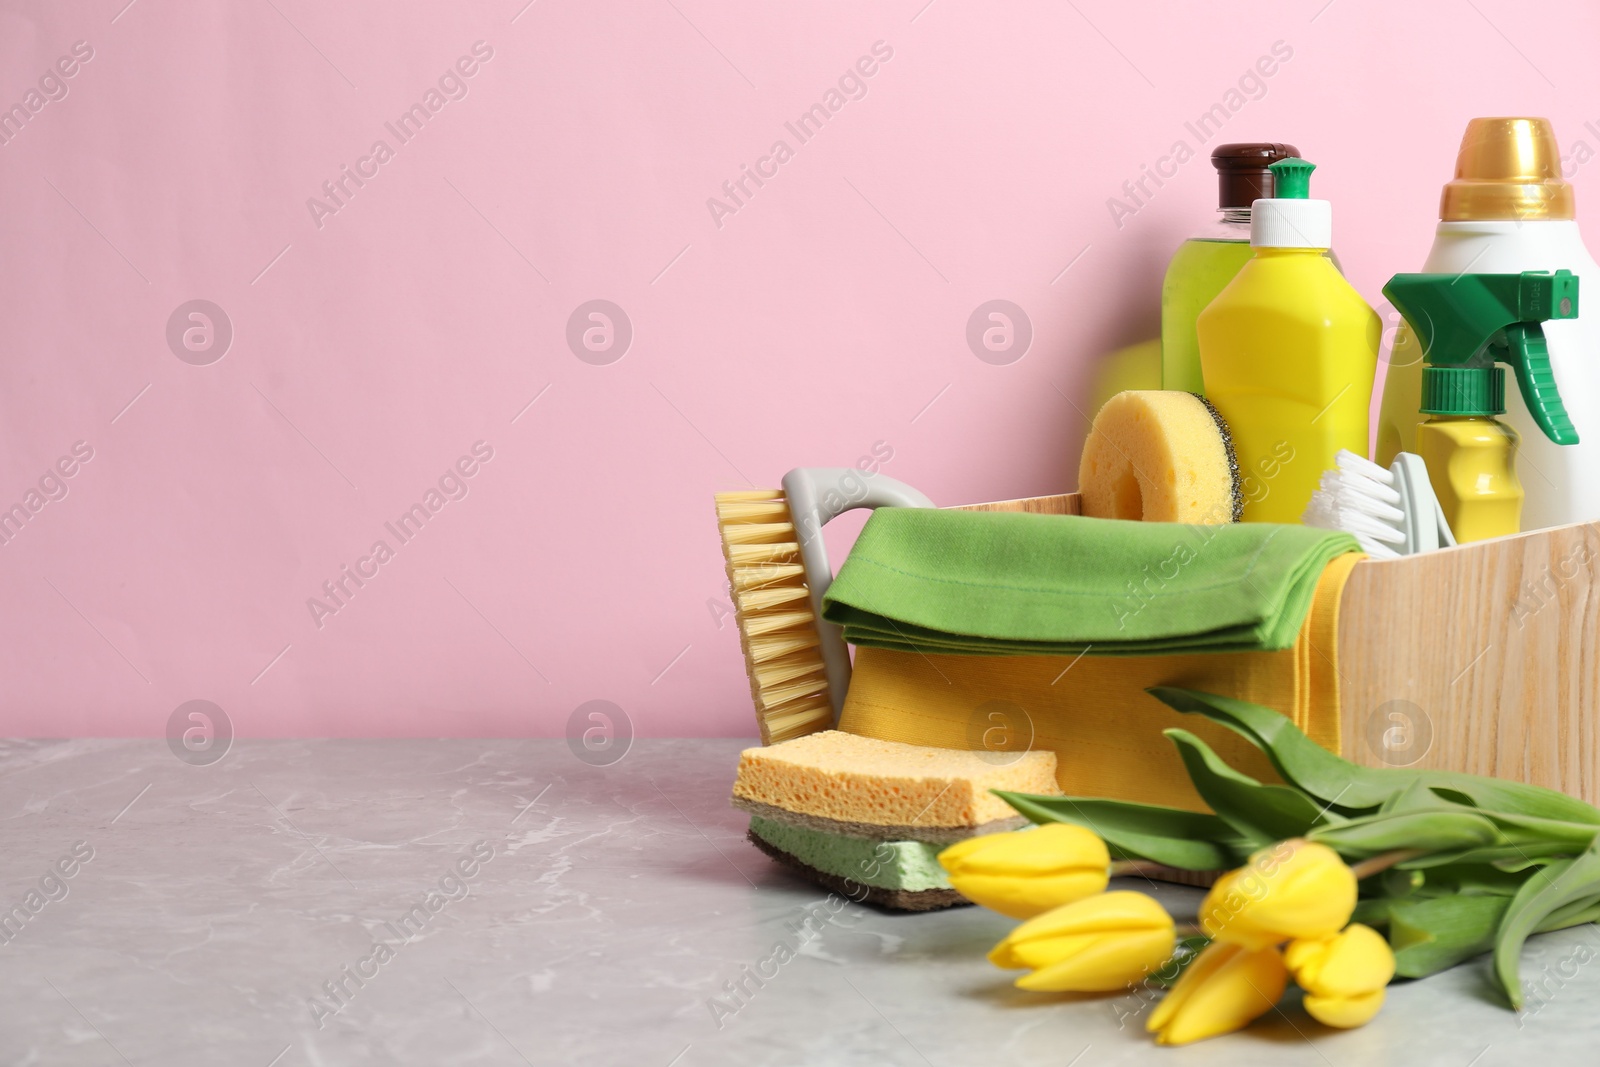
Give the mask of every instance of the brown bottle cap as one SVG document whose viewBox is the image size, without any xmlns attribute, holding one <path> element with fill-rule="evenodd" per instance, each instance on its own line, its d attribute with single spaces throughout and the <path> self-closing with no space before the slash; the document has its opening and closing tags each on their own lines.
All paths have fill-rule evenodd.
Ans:
<svg viewBox="0 0 1600 1067">
<path fill-rule="evenodd" d="M 1255 199 L 1274 197 L 1274 182 L 1270 165 L 1284 158 L 1301 157 L 1298 149 L 1286 143 L 1236 143 L 1221 145 L 1212 152 L 1211 160 L 1218 172 L 1219 208 L 1250 207 Z"/>
<path fill-rule="evenodd" d="M 1443 221 L 1574 219 L 1573 187 L 1562 178 L 1558 145 L 1549 119 L 1524 117 L 1489 117 L 1470 120 L 1458 153 L 1455 178 L 1444 187 L 1439 215 Z"/>
</svg>

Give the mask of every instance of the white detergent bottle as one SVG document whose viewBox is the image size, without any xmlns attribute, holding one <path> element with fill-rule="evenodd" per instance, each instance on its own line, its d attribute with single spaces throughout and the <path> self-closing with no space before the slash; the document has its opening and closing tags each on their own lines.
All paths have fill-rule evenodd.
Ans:
<svg viewBox="0 0 1600 1067">
<path fill-rule="evenodd" d="M 1544 324 L 1553 374 L 1579 436 L 1577 445 L 1555 445 L 1538 427 L 1517 391 L 1508 391 L 1503 421 L 1514 427 L 1522 440 L 1517 464 L 1526 495 L 1522 516 L 1523 531 L 1600 519 L 1600 267 L 1585 248 L 1575 218 L 1573 189 L 1560 175 L 1559 149 L 1549 120 L 1541 118 L 1478 118 L 1470 120 L 1458 154 L 1455 179 L 1444 186 L 1436 237 L 1422 270 L 1431 273 L 1513 273 L 1567 269 L 1581 280 L 1580 300 L 1593 291 L 1593 304 L 1576 318 Z M 1384 388 L 1376 455 L 1379 464 L 1389 465 L 1399 451 L 1416 452 L 1416 429 L 1420 422 L 1422 354 L 1407 326 L 1399 327 Z"/>
</svg>

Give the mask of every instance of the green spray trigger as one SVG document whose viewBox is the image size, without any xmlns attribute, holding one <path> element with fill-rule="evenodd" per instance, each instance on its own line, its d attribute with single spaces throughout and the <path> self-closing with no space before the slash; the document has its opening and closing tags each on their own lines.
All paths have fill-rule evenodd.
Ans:
<svg viewBox="0 0 1600 1067">
<path fill-rule="evenodd" d="M 1565 269 L 1553 273 L 1529 271 L 1518 274 L 1396 274 L 1382 291 L 1405 318 L 1423 346 L 1423 415 L 1489 416 L 1504 413 L 1504 372 L 1496 364 L 1508 364 L 1515 374 L 1523 400 L 1535 422 L 1551 441 L 1565 446 L 1580 441 L 1557 387 L 1541 322 L 1578 317 L 1578 278 Z"/>
</svg>

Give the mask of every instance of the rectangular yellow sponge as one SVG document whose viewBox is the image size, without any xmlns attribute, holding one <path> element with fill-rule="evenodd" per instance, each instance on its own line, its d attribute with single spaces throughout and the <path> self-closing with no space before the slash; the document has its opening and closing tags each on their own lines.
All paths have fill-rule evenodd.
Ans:
<svg viewBox="0 0 1600 1067">
<path fill-rule="evenodd" d="M 750 748 L 742 751 L 733 796 L 802 814 L 839 821 L 884 826 L 973 827 L 1017 815 L 1004 801 L 988 792 L 992 789 L 1058 795 L 1055 753 L 1048 751 L 1014 752 L 979 752 L 927 747 L 875 739 L 838 731 L 823 731 L 771 746 Z"/>
</svg>

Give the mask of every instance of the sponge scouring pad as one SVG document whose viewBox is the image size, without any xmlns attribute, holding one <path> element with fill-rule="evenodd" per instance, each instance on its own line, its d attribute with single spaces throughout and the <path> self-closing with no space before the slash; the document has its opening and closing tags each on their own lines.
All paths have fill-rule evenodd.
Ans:
<svg viewBox="0 0 1600 1067">
<path fill-rule="evenodd" d="M 1018 814 L 990 790 L 1056 794 L 1055 753 L 1045 750 L 1003 754 L 1005 763 L 996 762 L 996 754 L 926 747 L 869 738 L 835 730 L 815 733 L 771 746 L 743 750 L 733 791 L 735 801 L 755 802 L 791 813 L 900 832 L 909 827 L 974 829 Z"/>
<path fill-rule="evenodd" d="M 936 859 L 940 850 L 969 837 L 1011 829 L 1024 820 L 991 789 L 1058 795 L 1055 754 L 1048 750 L 1000 753 L 924 747 L 829 730 L 742 752 L 731 803 L 752 814 L 748 839 L 763 852 L 812 881 L 860 902 L 900 911 L 921 911 L 968 903 L 948 882 Z"/>
<path fill-rule="evenodd" d="M 1084 516 L 1200 524 L 1223 524 L 1240 520 L 1244 506 L 1237 460 L 1227 426 L 1214 407 L 1202 397 L 1183 391 L 1129 390 L 1110 398 L 1096 416 L 1083 451 L 1079 475 L 1080 508 Z"/>
</svg>

